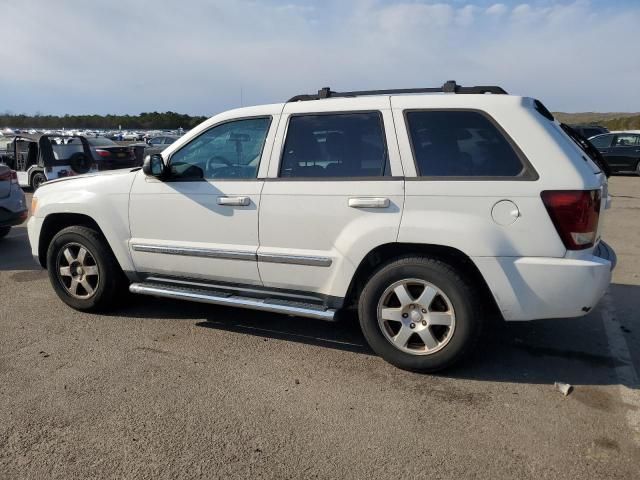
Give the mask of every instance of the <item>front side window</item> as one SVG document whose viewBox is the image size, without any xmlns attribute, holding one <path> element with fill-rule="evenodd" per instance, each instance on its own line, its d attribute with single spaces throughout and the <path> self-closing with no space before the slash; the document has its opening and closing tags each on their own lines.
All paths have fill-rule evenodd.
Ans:
<svg viewBox="0 0 640 480">
<path fill-rule="evenodd" d="M 380 112 L 366 112 L 364 113 L 342 113 L 292 116 L 290 119 L 281 162 L 280 177 L 291 178 L 324 177 L 375 177 L 389 174 L 387 150 Z"/>
<path fill-rule="evenodd" d="M 149 143 L 151 145 L 159 145 L 163 143 L 163 137 L 156 137 L 151 139 L 150 138 Z"/>
<path fill-rule="evenodd" d="M 613 135 L 600 135 L 598 136 L 590 139 L 589 141 L 597 148 L 609 148 L 611 145 L 613 137 Z"/>
<path fill-rule="evenodd" d="M 231 121 L 216 126 L 206 131 L 186 144 L 171 157 L 170 166 L 172 176 L 179 178 L 230 179 L 251 179 L 256 178 L 261 155 L 271 121 L 269 117 Z"/>
<path fill-rule="evenodd" d="M 613 146 L 616 147 L 626 147 L 639 145 L 637 141 L 638 137 L 637 135 L 629 134 L 624 135 L 616 135 L 615 140 Z"/>
<path fill-rule="evenodd" d="M 524 173 L 523 163 L 512 146 L 489 118 L 480 112 L 472 111 L 407 111 L 406 118 L 410 139 L 419 176 L 434 177 L 516 177 Z"/>
</svg>

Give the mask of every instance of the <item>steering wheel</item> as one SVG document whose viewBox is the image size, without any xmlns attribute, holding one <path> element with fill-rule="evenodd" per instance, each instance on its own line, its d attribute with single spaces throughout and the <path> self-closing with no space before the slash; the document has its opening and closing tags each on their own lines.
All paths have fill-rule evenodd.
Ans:
<svg viewBox="0 0 640 480">
<path fill-rule="evenodd" d="M 207 162 L 205 166 L 205 170 L 207 174 L 208 175 L 212 173 L 212 164 L 217 163 L 223 163 L 228 167 L 232 167 L 233 165 L 230 160 L 226 158 L 221 155 L 214 155 L 214 156 L 210 158 Z"/>
</svg>

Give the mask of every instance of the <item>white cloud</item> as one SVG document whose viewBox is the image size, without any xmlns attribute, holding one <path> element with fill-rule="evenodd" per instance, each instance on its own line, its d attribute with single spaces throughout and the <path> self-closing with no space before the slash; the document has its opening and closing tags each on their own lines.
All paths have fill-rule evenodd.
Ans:
<svg viewBox="0 0 640 480">
<path fill-rule="evenodd" d="M 354 89 L 438 85 L 451 77 L 465 84 L 499 84 L 516 93 L 539 97 L 555 110 L 639 110 L 637 88 L 640 83 L 640 62 L 629 59 L 629 52 L 617 47 L 637 44 L 637 26 L 640 22 L 640 7 L 600 7 L 583 0 L 552 4 L 533 2 L 510 8 L 498 2 L 482 10 L 470 3 L 427 3 L 410 0 L 392 3 L 373 0 L 309 2 L 260 2 L 248 0 L 193 0 L 189 2 L 134 0 L 128 2 L 64 0 L 44 3 L 34 0 L 9 0 L 0 7 L 6 48 L 0 49 L 0 108 L 21 112 L 85 113 L 132 112 L 169 109 L 194 113 L 212 113 L 238 105 L 242 85 L 245 104 L 277 101 L 330 84 L 335 89 Z M 608 58 L 604 69 L 601 58 Z"/>
<path fill-rule="evenodd" d="M 505 14 L 508 10 L 508 9 L 504 4 L 500 3 L 497 3 L 492 5 L 486 9 L 486 13 L 490 15 L 501 16 Z"/>
</svg>

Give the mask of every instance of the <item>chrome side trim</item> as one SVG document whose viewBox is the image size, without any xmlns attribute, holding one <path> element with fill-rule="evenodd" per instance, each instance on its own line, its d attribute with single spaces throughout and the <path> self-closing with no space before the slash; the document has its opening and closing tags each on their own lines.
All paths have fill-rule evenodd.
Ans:
<svg viewBox="0 0 640 480">
<path fill-rule="evenodd" d="M 301 265 L 328 267 L 332 264 L 332 259 L 328 257 L 304 256 L 269 254 L 258 253 L 258 261 L 269 263 L 277 263 Z"/>
<path fill-rule="evenodd" d="M 148 285 L 141 283 L 132 283 L 129 288 L 132 293 L 148 295 L 167 298 L 188 300 L 203 303 L 245 308 L 270 312 L 304 317 L 330 321 L 334 321 L 335 310 L 327 309 L 326 310 L 306 308 L 298 306 L 268 303 L 265 300 L 231 296 L 229 298 L 203 292 Z"/>
<path fill-rule="evenodd" d="M 132 244 L 131 248 L 136 251 L 142 252 L 175 255 L 209 258 L 229 259 L 234 260 L 256 261 L 256 254 L 252 252 L 240 251 L 221 250 L 189 247 L 183 247 L 165 246 L 142 244 Z"/>
<path fill-rule="evenodd" d="M 332 264 L 332 259 L 328 257 L 312 256 L 305 256 L 256 253 L 245 251 L 237 251 L 187 247 L 167 246 L 143 244 L 131 244 L 131 248 L 135 251 L 150 253 L 154 253 L 209 258 L 214 258 L 249 261 L 259 261 L 269 263 L 276 263 L 328 267 Z"/>
</svg>

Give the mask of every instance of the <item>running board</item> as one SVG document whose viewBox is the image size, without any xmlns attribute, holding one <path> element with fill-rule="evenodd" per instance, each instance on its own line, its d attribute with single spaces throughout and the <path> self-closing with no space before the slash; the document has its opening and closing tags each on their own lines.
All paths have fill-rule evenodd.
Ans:
<svg viewBox="0 0 640 480">
<path fill-rule="evenodd" d="M 133 293 L 166 298 L 187 300 L 204 303 L 252 309 L 256 310 L 317 319 L 328 321 L 334 321 L 336 311 L 319 305 L 276 299 L 265 299 L 245 297 L 222 292 L 215 292 L 204 290 L 145 283 L 132 283 L 128 289 Z"/>
</svg>

